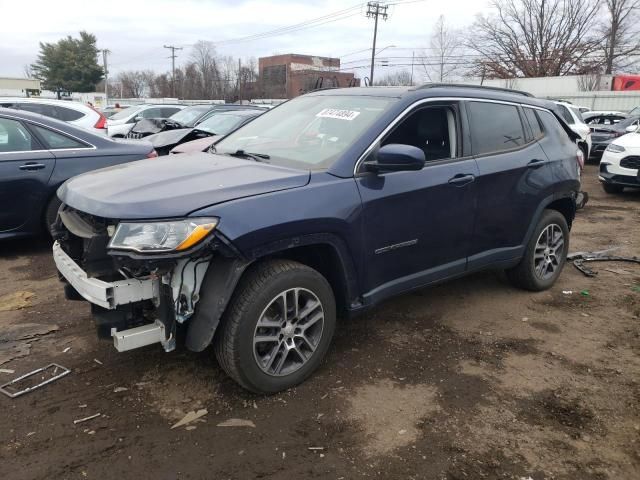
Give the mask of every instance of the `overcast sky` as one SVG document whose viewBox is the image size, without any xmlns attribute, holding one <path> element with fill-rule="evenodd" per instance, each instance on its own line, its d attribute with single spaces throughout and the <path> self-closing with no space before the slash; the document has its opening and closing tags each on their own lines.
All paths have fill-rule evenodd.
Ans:
<svg viewBox="0 0 640 480">
<path fill-rule="evenodd" d="M 67 35 L 77 35 L 78 31 L 85 30 L 96 35 L 99 48 L 109 48 L 111 75 L 123 70 L 151 69 L 160 72 L 170 69 L 169 51 L 162 48 L 165 43 L 184 47 L 177 60 L 178 65 L 189 59 L 189 46 L 199 40 L 218 42 L 218 54 L 237 57 L 264 56 L 280 53 L 293 53 L 342 57 L 343 66 L 365 65 L 366 61 L 350 63 L 367 57 L 371 52 L 350 53 L 371 47 L 374 20 L 366 18 L 366 2 L 326 0 L 259 0 L 237 1 L 201 0 L 119 0 L 101 1 L 79 0 L 32 0 L 25 2 L 17 0 L 0 0 L 0 76 L 24 76 L 24 66 L 35 61 L 39 48 L 39 42 L 53 42 Z M 428 46 L 430 32 L 439 15 L 443 14 L 452 26 L 463 27 L 470 24 L 476 14 L 486 10 L 487 0 L 389 0 L 404 3 L 389 6 L 389 20 L 380 23 L 378 33 L 378 49 L 394 44 L 379 55 L 381 59 L 388 55 L 411 57 L 412 51 Z M 337 12 L 343 13 L 326 19 L 324 24 L 281 35 L 267 37 L 252 41 L 237 41 L 242 37 L 265 32 L 333 14 Z"/>
</svg>

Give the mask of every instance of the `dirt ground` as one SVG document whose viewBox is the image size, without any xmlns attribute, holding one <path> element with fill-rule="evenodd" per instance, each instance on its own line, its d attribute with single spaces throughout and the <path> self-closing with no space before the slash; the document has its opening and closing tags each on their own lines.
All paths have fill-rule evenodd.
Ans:
<svg viewBox="0 0 640 480">
<path fill-rule="evenodd" d="M 406 479 L 580 479 L 640 479 L 640 265 L 605 263 L 595 265 L 599 275 L 588 279 L 569 264 L 554 289 L 536 295 L 511 288 L 500 273 L 483 273 L 397 298 L 354 320 L 341 322 L 326 364 L 299 388 L 268 398 L 247 393 L 228 379 L 217 365 L 211 350 L 198 355 L 183 350 L 165 354 L 159 346 L 119 355 L 108 341 L 97 340 L 87 304 L 64 300 L 46 241 L 36 240 L 0 244 L 0 369 L 16 370 L 14 374 L 0 372 L 0 383 L 54 361 L 73 370 L 64 379 L 14 400 L 0 395 L 0 477 L 9 480 L 34 479 L 307 479 L 399 478 Z M 640 191 L 606 196 L 596 182 L 597 167 L 589 166 L 585 174 L 585 188 L 592 197 L 574 223 L 571 251 L 620 247 L 619 254 L 640 255 Z M 169 428 L 188 412 L 204 409 L 209 413 L 185 427 Z M 218 424 L 231 419 L 250 420 L 249 426 L 225 427 Z M 76 425 L 72 421 L 97 414 L 101 416 Z"/>
</svg>

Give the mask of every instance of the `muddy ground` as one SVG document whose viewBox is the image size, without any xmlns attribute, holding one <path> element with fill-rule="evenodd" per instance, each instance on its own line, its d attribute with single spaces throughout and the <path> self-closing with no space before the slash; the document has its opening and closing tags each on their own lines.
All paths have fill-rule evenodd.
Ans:
<svg viewBox="0 0 640 480">
<path fill-rule="evenodd" d="M 417 479 L 640 479 L 640 265 L 597 264 L 598 276 L 590 279 L 568 265 L 554 289 L 536 295 L 511 288 L 499 273 L 485 273 L 399 297 L 354 320 L 341 322 L 326 363 L 310 380 L 293 390 L 270 397 L 255 396 L 239 388 L 221 372 L 210 350 L 198 355 L 181 350 L 167 355 L 158 347 L 118 355 L 109 342 L 97 340 L 86 303 L 65 301 L 44 239 L 0 244 L 0 369 L 14 369 L 16 374 L 0 373 L 1 382 L 54 361 L 72 369 L 72 373 L 55 383 L 13 400 L 0 395 L 0 479 L 225 479 L 388 478 Z M 584 177 L 591 199 L 574 224 L 571 250 L 597 250 L 619 245 L 618 253 L 640 255 L 640 191 L 606 196 L 596 182 L 596 167 L 590 165 Z M 207 409 L 208 414 L 185 427 L 169 428 L 191 410 Z M 218 427 L 229 419 L 250 420 L 256 427 Z M 77 424 L 72 421 L 100 413 L 99 417 Z"/>
</svg>

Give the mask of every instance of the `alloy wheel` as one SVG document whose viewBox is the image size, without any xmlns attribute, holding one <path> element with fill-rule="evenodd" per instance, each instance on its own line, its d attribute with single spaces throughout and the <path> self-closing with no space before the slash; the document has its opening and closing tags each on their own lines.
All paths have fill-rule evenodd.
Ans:
<svg viewBox="0 0 640 480">
<path fill-rule="evenodd" d="M 563 231 L 559 225 L 555 224 L 550 224 L 543 229 L 539 236 L 535 247 L 533 260 L 535 276 L 543 280 L 547 280 L 555 275 L 560 267 L 563 256 L 565 243 Z"/>
<path fill-rule="evenodd" d="M 291 374 L 304 366 L 313 355 L 322 338 L 324 323 L 324 309 L 318 297 L 312 291 L 302 288 L 293 288 L 282 292 L 272 299 L 261 314 L 254 331 L 253 344 L 254 358 L 261 370 L 265 373 L 272 376 L 283 376 Z"/>
</svg>

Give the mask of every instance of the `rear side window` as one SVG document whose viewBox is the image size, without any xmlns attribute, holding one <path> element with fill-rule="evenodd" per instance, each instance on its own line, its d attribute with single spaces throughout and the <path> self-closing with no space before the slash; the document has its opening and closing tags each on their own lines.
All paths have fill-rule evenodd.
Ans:
<svg viewBox="0 0 640 480">
<path fill-rule="evenodd" d="M 471 129 L 473 154 L 480 155 L 510 150 L 517 148 L 525 144 L 524 131 L 518 110 L 516 106 L 497 103 L 469 102 L 470 123 Z"/>
<path fill-rule="evenodd" d="M 35 126 L 33 127 L 51 150 L 60 149 L 68 149 L 89 148 L 88 145 L 67 136 L 43 127 Z"/>
<path fill-rule="evenodd" d="M 544 136 L 544 132 L 540 120 L 537 115 L 537 114 L 533 109 L 529 108 L 523 108 L 526 117 L 530 127 L 534 140 L 538 140 Z"/>
<path fill-rule="evenodd" d="M 81 112 L 65 107 L 56 106 L 52 107 L 57 111 L 57 118 L 63 121 L 74 121 L 80 119 L 85 115 Z"/>
</svg>

